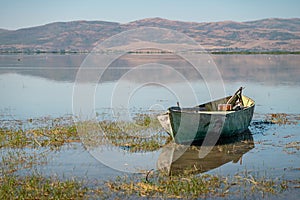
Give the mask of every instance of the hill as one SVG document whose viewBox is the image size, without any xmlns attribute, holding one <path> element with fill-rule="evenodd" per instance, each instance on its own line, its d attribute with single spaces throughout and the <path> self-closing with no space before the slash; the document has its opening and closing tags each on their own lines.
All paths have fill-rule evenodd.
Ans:
<svg viewBox="0 0 300 200">
<path fill-rule="evenodd" d="M 85 21 L 57 22 L 40 26 L 15 30 L 8 30 L 0 29 L 0 52 L 60 52 L 66 52 L 70 51 L 77 52 L 88 52 L 100 42 L 120 32 L 140 27 L 155 27 L 171 29 L 181 32 L 192 38 L 208 50 L 215 51 L 300 51 L 300 18 L 288 19 L 280 19 L 276 18 L 257 20 L 258 21 L 240 22 L 228 21 L 204 23 L 175 21 L 159 18 L 149 18 L 131 22 L 126 24 L 122 24 L 113 22 L 97 21 Z"/>
</svg>

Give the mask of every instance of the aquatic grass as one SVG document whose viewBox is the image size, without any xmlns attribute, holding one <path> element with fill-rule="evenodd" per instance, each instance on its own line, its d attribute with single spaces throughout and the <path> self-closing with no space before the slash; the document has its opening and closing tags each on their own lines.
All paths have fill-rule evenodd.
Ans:
<svg viewBox="0 0 300 200">
<path fill-rule="evenodd" d="M 298 152 L 300 149 L 300 141 L 293 141 L 295 142 L 291 142 L 285 145 L 285 148 L 292 148 L 297 150 Z"/>
<path fill-rule="evenodd" d="M 300 149 L 300 142 L 298 141 L 292 141 L 294 142 L 290 142 L 284 145 L 283 147 L 283 151 L 287 153 L 288 154 L 296 154 Z"/>
<path fill-rule="evenodd" d="M 2 175 L 7 174 L 11 174 L 20 170 L 33 168 L 34 166 L 43 165 L 47 164 L 47 162 L 49 158 L 49 152 L 47 149 L 43 150 L 35 151 L 31 151 L 28 149 L 14 149 L 8 148 L 10 149 L 4 149 L 1 153 L 0 158 L 1 156 L 0 169 L 0 174 Z"/>
<path fill-rule="evenodd" d="M 274 194 L 279 191 L 283 186 L 284 183 L 283 182 L 278 184 L 276 184 L 275 180 L 269 179 L 268 179 L 265 177 L 263 177 L 257 178 L 249 174 L 248 175 L 244 177 L 244 176 L 237 175 L 234 177 L 237 181 L 238 183 L 242 183 L 246 188 L 247 186 L 252 190 L 250 191 L 254 193 L 259 192 L 270 193 Z"/>
<path fill-rule="evenodd" d="M 228 177 L 216 175 L 202 174 L 195 176 L 179 175 L 173 176 L 169 176 L 166 174 L 156 174 L 157 177 L 149 181 L 149 177 L 145 179 L 140 177 L 135 176 L 130 178 L 126 177 L 119 178 L 113 181 L 107 181 L 105 185 L 110 191 L 118 196 L 140 197 L 157 198 L 173 198 L 184 199 L 205 198 L 209 198 L 234 196 L 241 197 L 246 194 L 250 196 L 254 196 L 256 198 L 266 197 L 268 195 L 276 195 L 292 186 L 287 183 L 289 181 L 277 179 L 267 179 L 266 177 L 254 176 L 247 172 L 245 175 L 237 175 L 233 177 Z M 106 191 L 104 188 L 102 191 Z"/>
<path fill-rule="evenodd" d="M 266 121 L 268 121 L 275 124 L 282 125 L 297 125 L 299 123 L 300 117 L 299 115 L 283 113 L 271 113 L 266 115 Z"/>
<path fill-rule="evenodd" d="M 14 198 L 21 199 L 84 199 L 127 198 L 138 198 L 143 197 L 147 198 L 172 199 L 184 199 L 228 197 L 233 197 L 238 198 L 245 197 L 262 198 L 276 196 L 290 188 L 296 188 L 300 184 L 299 180 L 290 181 L 277 179 L 267 179 L 266 177 L 254 176 L 247 172 L 244 174 L 236 175 L 232 177 L 207 174 L 202 174 L 195 176 L 177 175 L 179 176 L 169 176 L 166 174 L 154 172 L 151 178 L 147 176 L 135 175 L 119 177 L 108 181 L 93 181 L 93 185 L 87 180 L 79 180 L 75 177 L 64 180 L 60 180 L 52 177 L 48 178 L 36 173 L 23 176 L 9 175 L 4 175 L 0 177 L 0 199 Z"/>
<path fill-rule="evenodd" d="M 26 146 L 30 143 L 30 141 L 24 132 L 25 131 L 20 130 L 16 130 L 0 129 L 0 148 L 12 147 L 15 148 L 22 148 Z"/>
<path fill-rule="evenodd" d="M 9 175 L 5 175 L 0 177 L 0 199 L 13 199 L 11 198 L 18 199 L 85 199 L 85 194 L 86 196 L 88 190 L 80 181 L 72 180 L 73 179 L 61 181 L 57 179 L 53 178 L 46 178 L 40 175 L 32 175 L 20 177 L 20 176 Z"/>
<path fill-rule="evenodd" d="M 17 123 L 21 126 L 12 127 L 8 121 L 0 123 L 0 147 L 1 151 L 0 174 L 11 174 L 18 171 L 31 168 L 35 166 L 47 164 L 47 160 L 49 159 L 49 152 L 53 151 L 59 151 L 61 147 L 71 143 L 78 143 L 82 142 L 82 137 L 79 137 L 77 130 L 78 127 L 72 122 L 61 121 L 65 118 L 56 118 L 54 119 L 46 118 L 40 119 L 30 119 L 26 120 L 30 125 L 18 121 L 8 120 L 13 124 Z M 111 121 L 91 122 L 81 122 L 85 125 L 92 125 L 92 129 L 97 129 L 100 125 L 108 133 L 106 138 L 112 144 L 123 149 L 125 149 L 129 152 L 140 152 L 153 151 L 158 149 L 170 138 L 162 133 L 153 133 L 152 131 L 158 130 L 158 126 L 151 122 L 149 124 L 149 118 L 143 114 L 143 118 L 136 118 L 140 124 L 136 126 L 136 122 L 115 122 Z M 103 139 L 102 135 L 96 135 L 95 138 L 90 137 L 89 139 L 97 145 L 99 145 Z M 41 127 L 37 127 L 39 122 L 41 122 Z M 126 133 L 122 132 L 127 130 L 130 134 Z M 23 127 L 31 127 L 26 129 Z"/>
<path fill-rule="evenodd" d="M 155 116 L 143 114 L 137 114 L 132 121 L 110 121 L 106 120 L 97 122 L 86 121 L 80 122 L 76 124 L 67 117 L 56 118 L 52 119 L 48 117 L 39 119 L 29 119 L 22 123 L 18 122 L 19 126 L 12 129 L 8 122 L 2 120 L 0 123 L 0 148 L 23 148 L 27 147 L 32 148 L 49 147 L 57 149 L 68 143 L 77 142 L 83 142 L 91 146 L 95 146 L 104 145 L 108 142 L 116 146 L 127 147 L 130 152 L 143 151 L 152 151 L 161 147 L 170 137 L 164 132 Z M 78 135 L 77 130 L 79 128 L 85 134 Z M 12 123 L 16 122 L 12 120 L 8 121 Z"/>
<path fill-rule="evenodd" d="M 28 147 L 33 148 L 49 146 L 56 147 L 60 147 L 66 143 L 71 142 L 79 142 L 80 140 L 77 135 L 76 128 L 73 124 L 73 126 L 59 127 L 49 128 L 51 129 L 44 128 L 24 130 L 20 129 L 18 130 L 14 130 L 0 129 L 0 148 L 23 148 Z"/>
<path fill-rule="evenodd" d="M 74 125 L 68 125 L 66 126 L 59 126 L 53 127 L 49 129 L 48 128 L 38 129 L 33 129 L 26 131 L 26 133 L 34 143 L 35 147 L 37 145 L 42 147 L 49 146 L 58 148 L 62 146 L 66 143 L 75 142 L 80 142 L 80 139 L 77 134 L 76 126 Z"/>
<path fill-rule="evenodd" d="M 134 195 L 142 197 L 167 198 L 204 198 L 210 196 L 225 196 L 227 192 L 227 188 L 229 187 L 228 182 L 224 179 L 217 176 L 210 175 L 192 176 L 187 177 L 185 176 L 165 176 L 160 176 L 157 180 L 149 182 L 144 179 L 136 180 L 136 178 L 132 180 L 124 178 L 113 182 L 107 182 L 106 185 L 111 191 L 115 193 L 119 193 L 120 196 L 125 195 Z"/>
<path fill-rule="evenodd" d="M 58 147 L 63 145 L 64 143 L 72 141 L 72 140 L 79 141 L 79 139 L 77 135 L 76 128 L 70 117 L 52 118 L 48 117 L 33 119 L 29 119 L 22 121 L 21 120 L 5 119 L 0 120 L 0 148 L 26 148 L 24 147 L 33 148 L 37 148 L 41 147 L 48 146 Z"/>
<path fill-rule="evenodd" d="M 114 121 L 106 120 L 98 122 L 88 121 L 81 122 L 77 123 L 77 127 L 80 131 L 80 137 L 84 144 L 91 148 L 102 147 L 106 145 L 112 145 L 117 147 L 121 147 L 122 149 L 126 149 L 130 152 L 154 151 L 160 148 L 168 142 L 170 138 L 168 134 L 163 131 L 156 117 L 151 116 L 143 114 L 138 116 L 140 117 L 135 117 L 133 121 Z"/>
<path fill-rule="evenodd" d="M 38 174 L 34 174 L 14 173 L 24 169 L 33 168 L 38 165 L 46 164 L 48 157 L 47 153 L 56 150 L 69 143 L 76 142 L 80 142 L 82 138 L 79 137 L 77 131 L 78 125 L 71 122 L 60 121 L 64 118 L 55 119 L 49 119 L 39 127 L 37 121 L 39 120 L 31 119 L 27 121 L 30 125 L 18 122 L 16 127 L 9 126 L 10 123 L 0 124 L 0 149 L 2 150 L 0 168 L 0 199 L 7 199 L 13 198 L 18 199 L 85 199 L 124 198 L 137 198 L 141 197 L 150 198 L 178 198 L 182 199 L 205 198 L 215 198 L 222 197 L 229 198 L 237 196 L 237 198 L 250 197 L 259 198 L 268 197 L 268 195 L 277 195 L 281 192 L 289 189 L 298 188 L 300 184 L 299 180 L 287 180 L 276 178 L 269 178 L 248 172 L 231 177 L 225 176 L 205 174 L 191 175 L 189 171 L 184 172 L 179 175 L 171 175 L 155 172 L 147 177 L 138 175 L 130 177 L 123 177 L 113 180 L 88 184 L 75 178 L 71 178 L 67 180 L 61 180 L 54 178 L 48 178 Z M 169 141 L 170 137 L 161 131 L 160 127 L 152 116 L 142 115 L 131 122 L 119 121 L 107 121 L 91 122 L 94 129 L 100 127 L 107 132 L 105 135 L 116 147 L 126 147 L 129 152 L 144 151 L 152 151 L 157 149 Z M 224 145 L 217 151 L 237 153 L 241 149 L 239 145 L 234 149 L 227 148 L 227 145 Z M 298 149 L 299 145 L 297 142 L 291 142 L 285 145 L 287 149 Z M 101 139 L 100 135 L 95 135 L 96 139 Z M 23 174 L 23 176 L 18 176 L 15 174 Z M 82 124 L 88 124 L 88 122 L 82 122 Z"/>
</svg>

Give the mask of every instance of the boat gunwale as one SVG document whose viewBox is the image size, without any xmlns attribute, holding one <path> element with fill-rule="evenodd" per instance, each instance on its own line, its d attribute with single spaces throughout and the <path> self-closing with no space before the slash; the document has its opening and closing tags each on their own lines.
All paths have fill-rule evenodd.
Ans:
<svg viewBox="0 0 300 200">
<path fill-rule="evenodd" d="M 252 101 L 252 103 L 251 105 L 240 110 L 222 111 L 198 111 L 196 112 L 194 111 L 202 105 L 205 105 L 213 102 L 228 98 L 232 97 L 230 96 L 228 96 L 224 98 L 222 98 L 215 100 L 202 104 L 199 105 L 194 107 L 188 107 L 177 110 L 178 109 L 171 109 L 174 108 L 181 108 L 177 106 L 175 106 L 168 108 L 169 112 L 174 112 L 178 113 L 191 114 L 211 115 L 215 115 L 226 116 L 237 112 L 241 112 L 252 108 L 255 106 L 255 101 L 251 98 L 247 96 L 243 95 L 243 97 L 248 98 L 248 100 Z M 187 110 L 191 108 L 195 108 L 195 110 Z"/>
</svg>

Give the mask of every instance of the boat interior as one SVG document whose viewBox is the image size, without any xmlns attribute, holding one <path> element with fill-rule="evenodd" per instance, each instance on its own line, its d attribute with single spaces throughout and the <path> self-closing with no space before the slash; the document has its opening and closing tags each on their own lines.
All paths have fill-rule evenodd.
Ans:
<svg viewBox="0 0 300 200">
<path fill-rule="evenodd" d="M 194 107 L 188 108 L 182 108 L 178 105 L 177 107 L 171 107 L 172 111 L 187 112 L 194 112 L 192 113 L 199 112 L 216 112 L 220 113 L 225 112 L 227 113 L 245 109 L 254 105 L 255 103 L 252 99 L 246 96 L 242 95 L 242 86 L 234 95 L 230 96 L 220 99 L 203 104 Z"/>
</svg>

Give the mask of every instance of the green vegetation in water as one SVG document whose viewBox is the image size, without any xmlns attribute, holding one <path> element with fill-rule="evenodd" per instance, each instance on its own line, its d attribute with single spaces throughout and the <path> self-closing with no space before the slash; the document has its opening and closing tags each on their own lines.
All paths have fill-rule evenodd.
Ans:
<svg viewBox="0 0 300 200">
<path fill-rule="evenodd" d="M 28 147 L 32 148 L 43 147 L 49 146 L 58 148 L 62 146 L 66 143 L 73 142 L 78 142 L 80 141 L 76 133 L 76 128 L 74 124 L 69 126 L 60 126 L 49 128 L 41 128 L 25 130 L 22 129 L 14 130 L 4 128 L 0 128 L 0 148 L 21 148 Z"/>
<path fill-rule="evenodd" d="M 135 120 L 131 122 L 119 121 L 115 122 L 105 121 L 100 122 L 99 124 L 101 128 L 105 133 L 106 139 L 113 145 L 127 148 L 129 152 L 146 151 L 153 151 L 158 149 L 170 141 L 171 138 L 164 132 L 156 117 L 148 115 L 143 114 L 139 114 L 133 119 Z"/>
<path fill-rule="evenodd" d="M 143 151 L 153 151 L 160 148 L 170 138 L 167 134 L 163 132 L 161 127 L 156 117 L 144 114 L 140 114 L 135 117 L 133 121 L 113 121 L 87 122 L 82 122 L 78 124 L 74 124 L 70 117 L 50 119 L 49 118 L 39 119 L 29 119 L 24 122 L 16 121 L 1 121 L 0 126 L 0 148 L 30 148 L 49 147 L 57 149 L 68 143 L 81 142 L 81 139 L 78 134 L 77 131 L 78 126 L 83 127 L 93 126 L 93 129 L 98 129 L 105 134 L 99 134 L 94 142 L 99 145 L 103 145 L 102 141 L 108 142 L 116 146 L 123 147 L 127 147 L 130 152 Z M 85 136 L 89 137 L 91 135 L 88 134 Z"/>
<path fill-rule="evenodd" d="M 53 178 L 46 178 L 40 175 L 33 175 L 20 177 L 12 175 L 5 175 L 0 177 L 0 199 L 61 199 L 84 199 L 88 192 L 88 188 L 83 186 L 82 182 L 74 180 L 69 180 L 61 181 L 57 179 Z"/>
<path fill-rule="evenodd" d="M 38 174 L 33 174 L 24 176 L 6 175 L 0 177 L 1 186 L 0 187 L 0 199 L 8 199 L 12 197 L 22 199 L 94 199 L 102 199 L 110 197 L 119 198 L 134 198 L 138 197 L 157 198 L 174 198 L 183 199 L 200 198 L 223 197 L 251 197 L 258 198 L 271 197 L 271 195 L 278 195 L 286 190 L 299 187 L 300 180 L 289 181 L 277 179 L 269 179 L 265 177 L 253 176 L 248 172 L 231 177 L 227 177 L 216 175 L 203 174 L 196 176 L 191 176 L 183 174 L 179 176 L 170 176 L 155 171 L 153 175 L 149 175 L 145 178 L 139 175 L 118 177 L 113 180 L 102 182 L 98 182 L 92 187 L 88 181 L 80 181 L 74 177 L 66 180 L 60 180 L 56 178 L 46 178 Z"/>
<path fill-rule="evenodd" d="M 295 182 L 293 183 L 284 180 L 274 179 L 268 179 L 265 177 L 255 177 L 246 172 L 244 175 L 236 175 L 232 178 L 215 175 L 204 174 L 196 176 L 191 176 L 183 174 L 179 176 L 174 176 L 160 175 L 152 181 L 149 181 L 149 177 L 145 178 L 129 178 L 123 177 L 113 181 L 106 182 L 106 187 L 116 195 L 121 197 L 128 196 L 148 197 L 155 198 L 171 198 L 188 199 L 214 197 L 226 197 L 230 196 L 245 197 L 245 195 L 253 196 L 256 198 L 265 197 L 268 195 L 276 195 L 286 190 L 290 187 L 294 187 Z"/>
<path fill-rule="evenodd" d="M 281 113 L 271 113 L 266 116 L 266 121 L 268 121 L 275 124 L 284 125 L 296 125 L 298 124 L 300 119 L 300 115 L 291 114 Z"/>
<path fill-rule="evenodd" d="M 0 156 L 1 161 L 0 166 L 0 174 L 10 174 L 25 169 L 30 169 L 35 166 L 47 164 L 49 157 L 51 151 L 59 151 L 63 146 L 68 145 L 69 148 L 76 147 L 76 145 L 71 145 L 82 141 L 77 132 L 77 125 L 75 125 L 70 117 L 52 118 L 29 119 L 25 121 L 13 120 L 0 120 L 0 148 L 2 152 Z M 155 134 L 150 137 L 142 136 L 143 132 L 152 132 L 159 130 L 158 122 L 156 122 L 153 118 L 146 115 L 140 115 L 142 116 L 137 116 L 134 122 L 120 122 L 104 121 L 96 122 L 96 128 L 104 129 L 106 133 L 106 139 L 113 145 L 125 149 L 129 152 L 144 152 L 157 150 L 170 138 L 164 133 Z M 97 136 L 97 145 L 104 138 Z M 83 122 L 83 124 L 90 124 L 87 122 Z M 105 143 L 104 146 L 109 144 Z"/>
<path fill-rule="evenodd" d="M 60 150 L 60 147 L 72 143 L 79 143 L 81 140 L 77 133 L 77 127 L 70 117 L 50 119 L 52 118 L 29 119 L 25 121 L 15 120 L 0 120 L 0 147 L 1 151 L 0 174 L 0 199 L 8 199 L 12 198 L 25 199 L 70 199 L 105 198 L 101 188 L 89 188 L 81 181 L 77 181 L 75 177 L 68 180 L 63 180 L 52 178 L 46 178 L 36 172 L 31 174 L 23 174 L 22 170 L 27 169 L 31 169 L 35 171 L 35 166 L 47 164 L 49 157 L 49 152 Z M 137 135 L 146 131 L 151 132 L 158 129 L 158 123 L 152 117 L 145 115 L 138 115 L 133 122 L 121 122 L 103 121 L 97 122 L 97 126 L 99 126 L 107 132 L 111 141 L 118 141 L 113 144 L 118 146 L 126 144 L 130 147 L 130 151 L 147 151 L 157 149 L 161 144 L 162 140 L 159 135 L 146 139 L 142 139 Z M 120 134 L 125 132 L 131 133 L 129 134 Z M 22 175 L 17 175 L 19 171 Z"/>
<path fill-rule="evenodd" d="M 56 178 L 48 178 L 38 173 L 16 175 L 18 171 L 47 163 L 48 156 L 47 153 L 53 151 L 66 144 L 79 142 L 80 138 L 77 133 L 77 127 L 68 119 L 58 118 L 56 119 L 29 119 L 25 122 L 15 121 L 1 121 L 0 128 L 0 149 L 2 150 L 0 166 L 0 199 L 7 199 L 13 198 L 20 199 L 101 199 L 114 197 L 119 198 L 134 198 L 138 197 L 157 198 L 180 198 L 180 199 L 225 197 L 229 198 L 233 197 L 242 198 L 259 198 L 277 196 L 282 192 L 290 189 L 299 188 L 300 182 L 299 178 L 292 180 L 288 180 L 276 178 L 270 178 L 247 172 L 239 173 L 231 177 L 205 174 L 191 175 L 188 170 L 179 175 L 175 175 L 169 176 L 162 172 L 155 172 L 144 175 L 135 175 L 131 177 L 119 177 L 113 180 L 89 184 L 89 180 L 82 181 L 74 177 L 64 180 Z M 146 115 L 137 115 L 133 122 L 123 122 L 101 121 L 96 124 L 107 132 L 108 140 L 115 141 L 112 145 L 119 146 L 128 146 L 129 151 L 145 151 L 154 150 L 160 147 L 169 137 L 165 135 L 152 136 L 147 138 L 148 132 L 160 132 L 160 126 L 154 117 Z M 299 121 L 299 116 L 294 116 L 282 114 L 270 114 L 268 120 L 278 124 L 295 124 L 294 121 Z M 299 150 L 299 142 L 290 142 L 284 147 L 287 149 Z"/>
<path fill-rule="evenodd" d="M 0 199 L 9 199 L 12 197 L 20 199 L 102 199 L 114 197 L 115 198 L 134 198 L 138 197 L 157 198 L 170 198 L 187 199 L 196 198 L 219 197 L 230 197 L 235 196 L 244 198 L 249 197 L 259 198 L 264 197 L 271 197 L 271 195 L 278 195 L 282 192 L 292 188 L 296 188 L 300 184 L 300 180 L 289 181 L 277 179 L 268 179 L 265 177 L 255 177 L 246 171 L 245 174 L 232 177 L 227 177 L 215 175 L 204 174 L 196 176 L 188 176 L 184 175 L 178 176 L 170 176 L 159 173 L 146 178 L 135 175 L 131 177 L 118 177 L 113 180 L 102 182 L 94 182 L 92 187 L 88 181 L 80 181 L 74 177 L 66 180 L 60 180 L 56 178 L 46 178 L 38 174 L 33 174 L 24 176 L 6 175 L 0 177 Z"/>
</svg>

